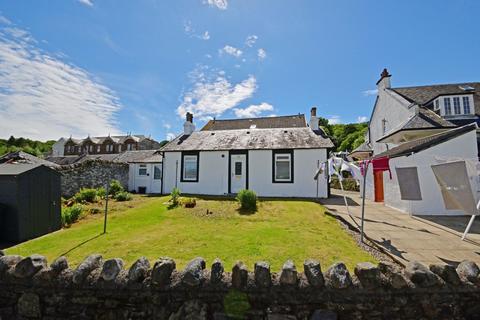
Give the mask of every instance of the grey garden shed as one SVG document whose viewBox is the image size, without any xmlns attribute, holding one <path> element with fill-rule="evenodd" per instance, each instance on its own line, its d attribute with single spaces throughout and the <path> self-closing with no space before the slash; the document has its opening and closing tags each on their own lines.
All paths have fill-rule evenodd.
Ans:
<svg viewBox="0 0 480 320">
<path fill-rule="evenodd" d="M 46 234 L 61 228 L 61 206 L 60 173 L 53 169 L 41 164 L 15 163 L 8 163 L 4 164 L 0 164 L 0 242 L 7 243 L 17 243 Z"/>
</svg>

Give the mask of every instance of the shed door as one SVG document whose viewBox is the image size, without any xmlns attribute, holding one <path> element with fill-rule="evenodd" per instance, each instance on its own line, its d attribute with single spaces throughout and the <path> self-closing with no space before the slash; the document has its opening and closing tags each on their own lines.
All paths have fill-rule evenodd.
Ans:
<svg viewBox="0 0 480 320">
<path fill-rule="evenodd" d="M 384 200 L 384 190 L 383 185 L 384 187 L 383 180 L 383 171 L 376 171 L 378 172 L 374 172 L 374 184 L 375 198 L 375 202 L 383 202 Z"/>
<path fill-rule="evenodd" d="M 246 154 L 232 154 L 231 157 L 231 166 L 230 170 L 231 176 L 231 193 L 237 193 L 242 189 L 246 189 Z"/>
</svg>

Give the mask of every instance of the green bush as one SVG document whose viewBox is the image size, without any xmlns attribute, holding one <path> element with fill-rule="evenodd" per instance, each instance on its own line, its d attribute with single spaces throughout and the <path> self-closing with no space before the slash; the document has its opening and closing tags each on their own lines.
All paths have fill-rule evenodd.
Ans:
<svg viewBox="0 0 480 320">
<path fill-rule="evenodd" d="M 196 205 L 196 199 L 194 198 L 184 198 L 186 199 L 182 200 L 182 203 L 185 208 L 194 208 Z"/>
<path fill-rule="evenodd" d="M 115 196 L 119 193 L 124 191 L 124 189 L 120 182 L 117 180 L 112 180 L 110 183 L 109 190 L 109 194 L 113 196 Z"/>
<path fill-rule="evenodd" d="M 132 195 L 129 193 L 125 191 L 120 191 L 122 192 L 118 192 L 115 196 L 115 199 L 118 201 L 128 201 L 132 200 Z"/>
<path fill-rule="evenodd" d="M 80 217 L 83 211 L 83 207 L 80 205 L 76 204 L 71 207 L 67 207 L 62 209 L 61 218 L 62 222 L 62 226 L 68 226 L 77 221 Z"/>
<path fill-rule="evenodd" d="M 243 210 L 252 211 L 256 210 L 257 206 L 257 196 L 255 192 L 251 190 L 249 190 L 243 189 L 238 192 L 236 199 L 240 204 L 240 208 Z"/>
<path fill-rule="evenodd" d="M 93 203 L 96 201 L 97 197 L 97 191 L 96 189 L 86 188 L 82 188 L 76 195 L 75 193 L 75 198 L 77 202 L 86 202 Z"/>
<path fill-rule="evenodd" d="M 97 196 L 101 199 L 105 199 L 106 195 L 106 191 L 104 187 L 99 187 L 101 188 L 97 188 Z"/>
<path fill-rule="evenodd" d="M 179 205 L 179 200 L 181 193 L 180 189 L 178 188 L 173 188 L 170 195 L 171 197 L 169 201 L 171 202 L 171 207 L 175 207 Z"/>
<path fill-rule="evenodd" d="M 343 182 L 343 184 L 344 190 L 349 191 L 360 191 L 360 187 L 356 180 L 352 178 L 344 178 L 342 182 Z M 337 189 L 341 189 L 340 183 L 337 177 L 332 177 L 330 184 L 331 188 Z"/>
</svg>

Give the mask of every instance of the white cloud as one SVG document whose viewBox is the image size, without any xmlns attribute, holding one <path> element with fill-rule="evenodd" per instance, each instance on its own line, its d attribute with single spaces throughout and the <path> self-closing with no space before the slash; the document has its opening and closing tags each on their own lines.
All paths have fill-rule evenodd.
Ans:
<svg viewBox="0 0 480 320">
<path fill-rule="evenodd" d="M 11 25 L 11 21 L 5 17 L 1 15 L 1 12 L 0 15 L 0 24 Z"/>
<path fill-rule="evenodd" d="M 116 112 L 122 108 L 114 92 L 100 83 L 88 72 L 74 65 L 63 62 L 61 55 L 52 55 L 37 47 L 37 41 L 26 31 L 16 28 L 5 28 L 0 30 L 0 137 L 7 137 L 11 135 L 27 137 L 37 139 L 57 139 L 62 136 L 72 135 L 77 136 L 113 134 L 119 133 L 115 119 Z"/>
<path fill-rule="evenodd" d="M 183 24 L 185 34 L 186 34 L 191 37 L 196 38 L 203 40 L 208 40 L 210 39 L 210 35 L 208 31 L 206 31 L 200 34 L 197 34 L 195 29 L 194 29 L 190 20 L 184 22 L 184 26 Z"/>
<path fill-rule="evenodd" d="M 90 0 L 79 0 L 77 1 L 84 5 L 92 7 L 93 6 L 93 2 Z"/>
<path fill-rule="evenodd" d="M 332 116 L 328 116 L 327 118 L 329 122 L 329 124 L 337 124 L 342 123 L 340 116 L 336 115 L 330 115 Z"/>
<path fill-rule="evenodd" d="M 366 122 L 368 121 L 368 117 L 364 116 L 358 116 L 357 118 L 357 122 L 360 123 Z"/>
<path fill-rule="evenodd" d="M 267 111 L 273 111 L 274 107 L 270 104 L 264 102 L 258 105 L 251 105 L 248 107 L 243 109 L 237 108 L 234 109 L 235 115 L 240 118 L 250 118 L 259 116 L 262 112 Z"/>
<path fill-rule="evenodd" d="M 253 46 L 258 39 L 258 36 L 254 35 L 249 35 L 246 39 L 245 44 L 246 46 L 251 47 Z"/>
<path fill-rule="evenodd" d="M 203 40 L 208 40 L 210 39 L 210 35 L 208 31 L 205 31 L 201 36 L 200 34 L 200 38 Z"/>
<path fill-rule="evenodd" d="M 172 124 L 167 123 L 163 123 L 163 127 L 168 130 L 170 130 L 172 126 L 170 125 Z"/>
<path fill-rule="evenodd" d="M 198 118 L 203 120 L 219 116 L 226 111 L 235 107 L 241 102 L 251 97 L 256 90 L 257 86 L 255 77 L 251 75 L 246 79 L 233 85 L 221 72 L 211 72 L 207 66 L 200 66 L 189 75 L 194 84 L 192 89 L 183 94 L 181 102 L 177 109 L 177 114 L 183 118 L 187 111 L 191 112 Z"/>
<path fill-rule="evenodd" d="M 262 48 L 260 48 L 257 53 L 259 60 L 264 60 L 267 56 L 267 55 L 266 51 Z"/>
<path fill-rule="evenodd" d="M 378 94 L 378 90 L 376 89 L 369 89 L 371 90 L 366 90 L 361 93 L 365 96 L 371 96 L 376 95 Z"/>
<path fill-rule="evenodd" d="M 176 138 L 176 134 L 174 133 L 169 132 L 168 134 L 167 132 L 166 139 L 167 140 L 169 140 L 170 141 Z"/>
<path fill-rule="evenodd" d="M 235 57 L 238 58 L 244 53 L 239 49 L 229 45 L 227 45 L 223 47 L 225 48 L 220 49 L 219 52 L 221 54 L 225 53 Z"/>
<path fill-rule="evenodd" d="M 210 5 L 208 6 L 212 6 L 216 7 L 221 10 L 226 10 L 228 6 L 228 1 L 226 0 L 204 0 L 203 3 Z"/>
</svg>

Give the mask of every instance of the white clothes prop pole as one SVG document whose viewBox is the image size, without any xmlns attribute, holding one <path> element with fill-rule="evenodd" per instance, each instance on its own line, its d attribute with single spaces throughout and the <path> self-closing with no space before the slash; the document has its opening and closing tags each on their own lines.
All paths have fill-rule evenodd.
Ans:
<svg viewBox="0 0 480 320">
<path fill-rule="evenodd" d="M 348 203 L 344 189 L 342 180 L 344 179 L 339 179 L 340 184 L 342 191 L 344 200 L 348 215 L 351 216 L 349 209 Z"/>
<path fill-rule="evenodd" d="M 464 232 L 461 239 L 462 241 L 465 240 L 466 237 L 469 232 L 472 225 L 475 219 L 475 215 L 472 215 L 468 224 L 465 231 Z"/>
<path fill-rule="evenodd" d="M 362 200 L 361 220 L 361 243 L 365 242 L 364 241 L 364 222 L 365 204 L 366 184 L 367 174 L 368 170 L 369 162 L 367 162 L 366 165 L 364 172 L 363 181 Z"/>
</svg>

